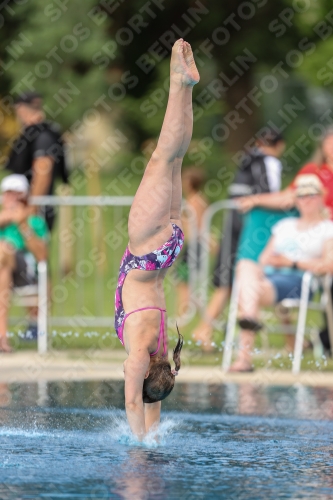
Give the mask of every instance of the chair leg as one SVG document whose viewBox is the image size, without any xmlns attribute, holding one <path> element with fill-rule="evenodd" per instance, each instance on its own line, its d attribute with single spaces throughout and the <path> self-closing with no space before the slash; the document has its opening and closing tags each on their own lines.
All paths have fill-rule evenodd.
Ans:
<svg viewBox="0 0 333 500">
<path fill-rule="evenodd" d="M 47 283 L 47 263 L 44 261 L 38 263 L 38 354 L 45 354 L 47 351 L 47 325 L 48 303 L 47 294 L 48 296 Z"/>
<path fill-rule="evenodd" d="M 236 278 L 233 283 L 232 292 L 230 301 L 228 319 L 226 332 L 225 343 L 223 354 L 222 365 L 222 369 L 225 373 L 228 371 L 231 363 L 232 355 L 233 345 L 235 334 L 238 307 L 239 287 Z"/>
<path fill-rule="evenodd" d="M 269 342 L 268 333 L 266 328 L 262 328 L 264 329 L 260 330 L 260 337 L 262 349 L 265 360 L 266 362 L 269 358 Z"/>
<path fill-rule="evenodd" d="M 331 285 L 332 278 L 328 275 L 326 275 L 324 281 L 324 288 L 326 296 L 326 308 L 327 322 L 331 351 L 332 357 L 333 355 L 333 306 L 332 302 Z"/>
<path fill-rule="evenodd" d="M 300 303 L 299 311 L 296 334 L 295 342 L 294 357 L 292 367 L 292 374 L 298 374 L 300 370 L 301 364 L 301 360 L 303 348 L 304 335 L 306 323 L 307 312 L 309 299 L 310 285 L 312 277 L 311 273 L 305 272 L 302 281 L 302 285 Z"/>
</svg>

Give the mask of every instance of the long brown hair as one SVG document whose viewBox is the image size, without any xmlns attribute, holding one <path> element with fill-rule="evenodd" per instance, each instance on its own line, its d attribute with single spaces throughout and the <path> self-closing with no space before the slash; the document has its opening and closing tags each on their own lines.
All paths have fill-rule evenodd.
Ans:
<svg viewBox="0 0 333 500">
<path fill-rule="evenodd" d="M 172 372 L 170 362 L 166 359 L 158 358 L 151 363 L 148 377 L 144 380 L 143 387 L 143 403 L 153 403 L 165 399 L 171 392 L 175 383 L 175 374 Z M 175 371 L 178 372 L 181 366 L 180 354 L 183 346 L 183 337 L 180 333 L 177 325 L 176 325 L 178 336 L 178 341 L 173 351 L 173 360 L 175 364 Z"/>
<path fill-rule="evenodd" d="M 332 136 L 333 136 L 333 129 L 332 127 L 328 129 L 327 129 L 325 133 L 312 156 L 310 161 L 317 164 L 320 167 L 325 163 L 327 162 L 327 159 L 324 154 L 323 149 L 323 143 L 327 137 Z"/>
</svg>

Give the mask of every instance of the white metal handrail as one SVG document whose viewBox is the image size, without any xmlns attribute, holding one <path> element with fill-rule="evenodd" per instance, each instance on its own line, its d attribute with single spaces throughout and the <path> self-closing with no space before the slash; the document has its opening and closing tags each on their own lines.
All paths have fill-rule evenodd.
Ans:
<svg viewBox="0 0 333 500">
<path fill-rule="evenodd" d="M 45 206 L 47 205 L 52 206 L 129 206 L 132 204 L 134 197 L 132 196 L 38 196 L 36 197 L 30 197 L 28 202 L 32 205 Z"/>
</svg>

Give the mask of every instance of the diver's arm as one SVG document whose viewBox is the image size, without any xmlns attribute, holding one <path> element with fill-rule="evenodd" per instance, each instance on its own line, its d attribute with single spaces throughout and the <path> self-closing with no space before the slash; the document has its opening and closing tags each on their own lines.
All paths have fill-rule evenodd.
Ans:
<svg viewBox="0 0 333 500">
<path fill-rule="evenodd" d="M 147 403 L 144 405 L 145 411 L 145 424 L 146 432 L 150 432 L 148 431 L 153 428 L 157 428 L 157 427 L 160 422 L 161 405 L 161 401 L 157 401 L 159 402 L 151 403 Z"/>
<path fill-rule="evenodd" d="M 141 349 L 130 353 L 128 358 L 125 363 L 125 405 L 127 417 L 130 427 L 134 435 L 141 441 L 144 437 L 146 433 L 145 419 L 143 397 L 142 393 L 144 380 L 148 369 L 149 368 L 150 358 L 148 351 Z"/>
</svg>

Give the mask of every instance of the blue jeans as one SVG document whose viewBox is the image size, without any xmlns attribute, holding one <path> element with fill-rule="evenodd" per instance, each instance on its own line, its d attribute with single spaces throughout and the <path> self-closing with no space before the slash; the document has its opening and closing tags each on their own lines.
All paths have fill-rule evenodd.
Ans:
<svg viewBox="0 0 333 500">
<path fill-rule="evenodd" d="M 275 290 L 276 303 L 288 298 L 295 299 L 299 299 L 301 295 L 302 282 L 303 274 L 295 272 L 286 273 L 276 270 L 274 272 L 266 274 L 266 278 L 271 282 Z"/>
</svg>

